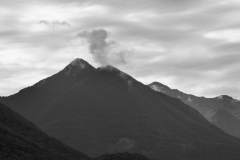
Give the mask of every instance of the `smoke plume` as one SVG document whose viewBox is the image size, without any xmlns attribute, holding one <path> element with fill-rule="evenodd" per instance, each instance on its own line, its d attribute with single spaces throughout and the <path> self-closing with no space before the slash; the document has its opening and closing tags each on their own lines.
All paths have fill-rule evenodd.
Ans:
<svg viewBox="0 0 240 160">
<path fill-rule="evenodd" d="M 89 45 L 89 53 L 93 55 L 94 60 L 98 63 L 104 66 L 107 65 L 122 65 L 127 63 L 128 61 L 129 56 L 131 52 L 131 50 L 123 47 L 116 42 L 108 39 L 109 35 L 109 34 L 106 30 L 102 29 L 98 29 L 96 30 L 88 31 L 84 31 L 80 33 L 77 34 L 77 37 L 83 38 L 87 40 L 87 42 Z"/>
</svg>

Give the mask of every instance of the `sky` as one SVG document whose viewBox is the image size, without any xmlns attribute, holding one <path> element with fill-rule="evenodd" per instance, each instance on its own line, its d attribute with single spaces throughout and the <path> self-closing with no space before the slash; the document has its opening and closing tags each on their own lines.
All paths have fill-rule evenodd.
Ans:
<svg viewBox="0 0 240 160">
<path fill-rule="evenodd" d="M 240 0 L 130 0 L 6 0 L 0 0 L 0 96 L 12 95 L 20 90 L 56 73 L 61 70 L 76 58 L 82 58 L 95 67 L 110 64 L 129 74 L 146 85 L 156 81 L 190 94 L 208 97 L 215 97 L 221 95 L 228 95 L 240 100 Z"/>
</svg>

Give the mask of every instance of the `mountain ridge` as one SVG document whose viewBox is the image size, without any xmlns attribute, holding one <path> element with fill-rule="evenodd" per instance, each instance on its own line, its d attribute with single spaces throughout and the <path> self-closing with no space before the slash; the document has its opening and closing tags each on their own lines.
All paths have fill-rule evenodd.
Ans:
<svg viewBox="0 0 240 160">
<path fill-rule="evenodd" d="M 154 82 L 150 84 L 149 83 L 149 87 L 156 91 L 161 92 L 170 96 L 173 97 L 177 98 L 181 100 L 186 104 L 197 110 L 202 115 L 210 122 L 217 126 L 229 134 L 230 134 L 236 137 L 240 137 L 240 118 L 239 113 L 240 115 L 240 105 L 239 101 L 234 99 L 231 97 L 227 95 L 223 95 L 212 98 L 208 98 L 195 96 L 191 94 L 187 94 L 175 89 L 172 89 L 165 85 L 158 82 Z"/>
<path fill-rule="evenodd" d="M 204 157 L 211 157 L 218 159 L 236 157 L 240 156 L 240 154 L 235 150 L 240 148 L 240 141 L 232 136 L 228 135 L 210 123 L 205 119 L 195 110 L 185 104 L 180 100 L 155 91 L 139 82 L 129 75 L 117 69 L 108 66 L 104 68 L 93 68 L 76 70 L 72 69 L 69 73 L 69 67 L 45 79 L 44 85 L 40 85 L 41 81 L 30 87 L 12 96 L 0 98 L 0 100 L 14 110 L 33 122 L 48 134 L 60 140 L 66 144 L 91 156 L 98 156 L 102 154 L 109 153 L 128 152 L 142 154 L 148 157 L 158 159 L 165 157 L 165 159 L 174 159 L 178 158 L 187 159 L 204 159 Z M 225 154 L 220 152 L 225 149 Z M 209 151 L 216 153 L 212 155 Z"/>
</svg>

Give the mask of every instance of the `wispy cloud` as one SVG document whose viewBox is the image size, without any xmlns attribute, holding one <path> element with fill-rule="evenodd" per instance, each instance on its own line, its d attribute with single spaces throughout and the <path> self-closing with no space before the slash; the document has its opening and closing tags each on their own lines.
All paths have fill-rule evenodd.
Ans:
<svg viewBox="0 0 240 160">
<path fill-rule="evenodd" d="M 99 63 L 104 66 L 107 65 L 123 65 L 127 63 L 128 63 L 128 55 L 131 54 L 132 51 L 129 49 L 121 47 L 118 43 L 112 40 L 109 40 L 109 34 L 106 30 L 102 29 L 98 29 L 98 30 L 87 31 L 83 31 L 77 34 L 77 37 L 81 38 L 86 39 L 88 44 L 89 44 L 89 53 L 92 54 L 93 57 L 96 62 Z"/>
</svg>

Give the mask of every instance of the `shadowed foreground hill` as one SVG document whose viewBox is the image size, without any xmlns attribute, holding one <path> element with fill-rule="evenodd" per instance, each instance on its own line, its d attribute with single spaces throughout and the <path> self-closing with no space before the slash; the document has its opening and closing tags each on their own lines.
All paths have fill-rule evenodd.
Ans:
<svg viewBox="0 0 240 160">
<path fill-rule="evenodd" d="M 87 156 L 83 154 L 68 147 L 57 140 L 53 138 L 51 138 L 46 134 L 39 129 L 34 125 L 20 116 L 16 113 L 12 111 L 7 107 L 0 103 L 0 159 L 3 160 L 49 160 L 78 160 L 89 159 Z"/>
<path fill-rule="evenodd" d="M 210 122 L 217 126 L 227 133 L 236 137 L 240 138 L 240 101 L 236 100 L 231 97 L 224 95 L 218 97 L 212 98 L 199 97 L 192 95 L 184 93 L 176 89 L 172 89 L 167 86 L 162 84 L 158 82 L 154 82 L 148 85 L 155 90 L 176 98 L 180 99 L 182 101 L 186 104 L 197 110 L 202 115 Z"/>
<path fill-rule="evenodd" d="M 145 157 L 137 154 L 123 153 L 107 155 L 103 155 L 97 158 L 91 159 L 89 157 L 66 146 L 57 140 L 53 138 L 51 138 L 43 132 L 30 122 L 26 120 L 16 113 L 12 111 L 7 107 L 0 103 L 0 159 L 3 160 L 108 160 L 112 159 L 117 160 L 149 160 Z"/>
<path fill-rule="evenodd" d="M 9 106 L 14 110 L 33 122 L 48 134 L 60 140 L 68 145 L 93 157 L 108 153 L 128 152 L 141 154 L 151 158 L 160 159 L 202 160 L 207 159 L 213 160 L 238 159 L 240 156 L 240 144 L 239 140 L 225 133 L 221 130 L 210 123 L 195 110 L 185 104 L 177 98 L 172 98 L 162 93 L 155 92 L 150 88 L 137 81 L 130 76 L 113 67 L 108 66 L 95 69 L 82 59 L 77 59 L 70 64 L 58 73 L 29 87 L 22 90 L 17 94 L 7 97 L 2 97 L 1 101 Z"/>
</svg>

